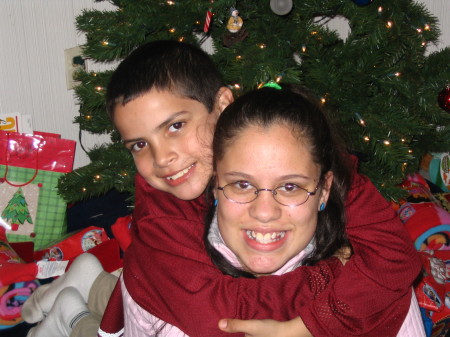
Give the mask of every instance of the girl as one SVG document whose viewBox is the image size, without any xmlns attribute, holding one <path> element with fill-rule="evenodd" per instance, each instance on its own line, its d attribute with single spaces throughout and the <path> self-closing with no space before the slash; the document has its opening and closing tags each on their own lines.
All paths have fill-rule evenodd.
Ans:
<svg viewBox="0 0 450 337">
<path fill-rule="evenodd" d="M 290 271 L 301 265 L 313 265 L 321 260 L 337 254 L 344 259 L 342 248 L 346 246 L 344 198 L 349 187 L 349 170 L 344 160 L 343 151 L 321 109 L 303 89 L 284 85 L 282 90 L 264 88 L 240 97 L 225 110 L 218 120 L 213 143 L 214 162 L 216 175 L 213 191 L 217 207 L 212 209 L 213 219 L 206 228 L 208 234 L 205 244 L 213 261 L 225 274 L 238 276 L 246 273 L 256 277 L 269 274 L 279 275 Z M 417 301 L 413 293 L 410 309 L 406 319 L 403 323 L 398 336 L 426 336 Z M 388 335 L 395 335 L 395 331 L 390 331 Z M 267 337 L 273 333 L 267 330 Z M 287 328 L 286 336 L 291 332 Z M 311 335 L 305 331 L 304 336 Z"/>
</svg>

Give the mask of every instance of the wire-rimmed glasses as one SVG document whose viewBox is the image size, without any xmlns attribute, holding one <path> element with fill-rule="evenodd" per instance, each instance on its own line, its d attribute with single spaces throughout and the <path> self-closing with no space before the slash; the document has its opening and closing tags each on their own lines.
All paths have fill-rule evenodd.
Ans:
<svg viewBox="0 0 450 337">
<path fill-rule="evenodd" d="M 226 198 L 231 201 L 240 204 L 245 204 L 254 201 L 259 195 L 261 191 L 271 192 L 275 200 L 280 204 L 286 206 L 298 206 L 307 202 L 310 196 L 316 194 L 320 184 L 320 181 L 312 192 L 292 183 L 287 183 L 273 189 L 263 188 L 258 188 L 246 181 L 237 181 L 221 187 L 217 187 L 218 190 L 221 190 Z"/>
</svg>

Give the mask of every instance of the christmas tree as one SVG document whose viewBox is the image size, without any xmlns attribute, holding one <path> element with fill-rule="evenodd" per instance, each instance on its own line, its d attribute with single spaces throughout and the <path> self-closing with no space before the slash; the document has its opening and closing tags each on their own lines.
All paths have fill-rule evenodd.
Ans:
<svg viewBox="0 0 450 337">
<path fill-rule="evenodd" d="M 33 222 L 28 209 L 28 205 L 26 201 L 21 188 L 19 188 L 14 194 L 3 211 L 1 215 L 3 219 L 12 221 L 11 222 L 13 230 L 17 230 L 19 225 L 24 224 L 26 220 L 28 223 L 33 224 Z"/>
<path fill-rule="evenodd" d="M 369 176 L 386 198 L 396 200 L 402 193 L 397 186 L 407 174 L 418 170 L 421 157 L 429 151 L 448 151 L 450 147 L 449 106 L 450 48 L 427 54 L 427 46 L 437 42 L 440 34 L 436 19 L 422 4 L 407 0 L 304 0 L 292 1 L 184 0 L 111 0 L 117 8 L 110 11 L 85 10 L 76 20 L 77 29 L 87 35 L 84 56 L 99 62 L 118 62 L 140 44 L 159 39 L 174 39 L 201 46 L 207 37 L 213 48 L 212 57 L 223 74 L 227 84 L 233 89 L 236 96 L 270 81 L 302 84 L 312 89 L 335 118 L 337 124 L 343 131 L 349 150 L 360 158 L 360 171 Z M 106 113 L 104 102 L 105 87 L 112 71 L 94 73 L 80 72 L 78 78 L 82 84 L 75 88 L 80 107 L 80 114 L 75 121 L 81 129 L 97 134 L 109 133 L 112 143 L 89 150 L 90 164 L 64 176 L 59 182 L 59 190 L 67 201 L 75 201 L 105 193 L 113 188 L 122 191 L 133 191 L 134 166 L 130 155 L 120 143 L 120 138 Z M 326 24 L 337 17 L 348 19 L 350 33 L 345 39 Z M 228 23 L 232 15 L 244 24 L 233 32 Z"/>
</svg>

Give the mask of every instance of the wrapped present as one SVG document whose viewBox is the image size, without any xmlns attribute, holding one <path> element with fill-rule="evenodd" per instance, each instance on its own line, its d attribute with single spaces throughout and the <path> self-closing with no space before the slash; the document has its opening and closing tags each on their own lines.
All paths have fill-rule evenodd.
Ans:
<svg viewBox="0 0 450 337">
<path fill-rule="evenodd" d="M 427 202 L 429 203 L 406 203 L 402 205 L 398 211 L 399 217 L 404 223 L 412 239 L 417 250 L 450 250 L 450 244 L 449 240 L 450 236 L 450 215 L 447 211 L 433 203 Z"/>
<path fill-rule="evenodd" d="M 425 251 L 420 253 L 424 268 L 423 277 L 420 282 L 415 288 L 415 292 L 418 300 L 419 305 L 425 312 L 426 318 L 432 321 L 433 325 L 431 337 L 445 337 L 450 330 L 450 251 Z"/>
<path fill-rule="evenodd" d="M 44 133 L 25 134 L 10 132 L 0 131 L 0 218 L 11 227 L 7 232 L 8 240 L 12 242 L 33 241 L 36 249 L 47 247 L 52 242 L 60 238 L 67 230 L 66 221 L 66 203 L 58 193 L 57 188 L 58 179 L 62 174 L 72 171 L 76 141 L 61 139 L 59 135 Z"/>
<path fill-rule="evenodd" d="M 128 216 L 120 217 L 118 218 L 111 228 L 112 232 L 117 240 L 120 247 L 123 252 L 125 252 L 128 247 L 131 243 L 131 235 L 130 230 L 132 219 L 132 215 L 126 215 Z"/>
<path fill-rule="evenodd" d="M 90 226 L 82 230 L 74 233 L 66 234 L 62 240 L 55 243 L 46 248 L 35 251 L 35 260 L 43 260 L 41 259 L 58 261 L 67 260 L 71 261 L 81 254 L 88 251 L 93 248 L 110 239 L 103 228 L 92 226 Z"/>
<path fill-rule="evenodd" d="M 10 329 L 23 322 L 21 315 L 21 307 L 26 300 L 40 284 L 38 280 L 61 275 L 63 274 L 67 266 L 67 262 L 61 261 L 43 261 L 26 263 L 12 247 L 7 240 L 5 233 L 4 223 L 0 228 L 0 330 Z"/>
<path fill-rule="evenodd" d="M 425 180 L 422 176 L 415 174 L 403 182 L 402 187 L 407 190 L 409 194 L 406 200 L 402 201 L 397 211 L 400 219 L 405 225 L 414 243 L 417 250 L 450 250 L 450 214 L 443 208 L 441 203 L 431 192 Z"/>
<path fill-rule="evenodd" d="M 96 256 L 106 271 L 112 272 L 122 267 L 122 260 L 120 256 L 120 249 L 117 240 L 109 238 L 103 228 L 94 226 L 90 226 L 82 230 L 72 233 L 67 234 L 64 239 L 34 253 L 34 259 L 37 261 L 41 260 L 58 261 L 68 261 L 69 268 L 74 259 L 83 253 L 88 252 Z"/>
<path fill-rule="evenodd" d="M 429 176 L 429 180 L 434 184 L 440 188 L 444 192 L 450 192 L 450 152 L 444 152 L 440 153 L 431 153 L 427 154 L 422 158 L 421 163 L 421 168 L 425 174 Z"/>
</svg>

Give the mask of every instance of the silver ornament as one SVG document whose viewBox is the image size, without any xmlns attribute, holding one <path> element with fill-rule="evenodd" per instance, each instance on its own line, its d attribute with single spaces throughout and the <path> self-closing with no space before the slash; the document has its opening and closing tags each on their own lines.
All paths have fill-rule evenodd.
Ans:
<svg viewBox="0 0 450 337">
<path fill-rule="evenodd" d="M 275 14 L 280 15 L 285 15 L 289 13 L 292 10 L 293 4 L 292 0 L 270 0 L 270 5 L 271 9 Z"/>
</svg>

